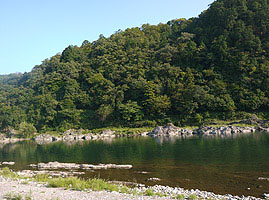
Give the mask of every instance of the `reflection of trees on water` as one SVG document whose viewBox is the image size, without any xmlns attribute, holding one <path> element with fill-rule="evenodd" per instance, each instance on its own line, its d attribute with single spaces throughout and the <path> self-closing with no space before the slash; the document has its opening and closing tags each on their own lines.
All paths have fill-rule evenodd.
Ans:
<svg viewBox="0 0 269 200">
<path fill-rule="evenodd" d="M 185 187 L 194 188 L 200 187 L 206 190 L 213 190 L 217 184 L 221 192 L 224 184 L 230 183 L 226 187 L 239 189 L 238 181 L 247 182 L 246 188 L 250 184 L 256 184 L 257 178 L 269 173 L 269 134 L 260 134 L 257 133 L 246 136 L 240 136 L 233 138 L 223 138 L 219 137 L 207 138 L 192 137 L 190 138 L 165 137 L 155 138 L 148 137 L 126 138 L 117 138 L 112 140 L 104 141 L 100 140 L 66 144 L 61 142 L 44 145 L 37 145 L 36 143 L 29 141 L 3 145 L 0 150 L 0 162 L 5 161 L 16 161 L 15 166 L 8 166 L 15 170 L 30 169 L 26 166 L 33 163 L 56 161 L 60 162 L 87 163 L 97 164 L 99 163 L 132 164 L 134 169 L 122 171 L 120 170 L 107 170 L 91 172 L 87 172 L 85 177 L 99 177 L 112 180 L 129 180 L 133 181 L 134 178 L 139 182 L 143 183 L 146 178 L 157 177 L 162 179 L 161 184 L 169 184 L 173 186 L 180 184 Z M 148 175 L 136 173 L 139 171 L 145 171 L 150 172 Z M 262 188 L 266 188 L 265 184 Z M 240 178 L 237 174 L 240 173 Z"/>
<path fill-rule="evenodd" d="M 183 138 L 179 136 L 172 136 L 168 137 L 162 136 L 160 137 L 154 137 L 154 141 L 155 140 L 157 144 L 161 145 L 165 142 L 173 144 L 178 140 Z"/>
<path fill-rule="evenodd" d="M 101 140 L 67 144 L 61 142 L 44 145 L 39 145 L 30 141 L 2 145 L 0 151 L 0 161 L 16 161 L 16 167 L 24 167 L 31 163 L 56 161 L 61 162 L 90 163 L 95 164 L 102 163 L 131 164 L 139 166 L 156 164 L 157 165 L 170 165 L 177 166 L 181 163 L 187 163 L 203 165 L 220 165 L 232 168 L 247 168 L 263 166 L 269 166 L 269 161 L 268 157 L 269 153 L 269 135 L 263 134 L 250 134 L 252 135 L 225 139 L 220 137 L 208 138 L 204 138 L 194 137 L 190 138 L 170 137 L 164 137 L 152 138 L 148 137 L 126 138 L 119 138 L 105 141 Z M 260 165 L 255 164 L 260 162 Z"/>
<path fill-rule="evenodd" d="M 26 141 L 22 142 L 12 143 L 4 144 L 2 145 L 0 151 L 0 161 L 12 161 L 16 162 L 16 164 L 15 168 L 24 168 L 27 164 L 30 161 L 36 159 L 32 156 L 36 154 L 35 153 L 37 148 L 37 144 L 34 143 L 29 141 Z"/>
</svg>

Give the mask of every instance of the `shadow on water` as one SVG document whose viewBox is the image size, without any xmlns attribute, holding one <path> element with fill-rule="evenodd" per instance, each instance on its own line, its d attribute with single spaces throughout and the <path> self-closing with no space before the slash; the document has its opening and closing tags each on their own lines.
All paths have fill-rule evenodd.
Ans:
<svg viewBox="0 0 269 200">
<path fill-rule="evenodd" d="M 93 141 L 68 145 L 63 143 L 56 143 L 45 145 L 38 145 L 34 142 L 28 141 L 12 144 L 8 144 L 0 146 L 0 161 L 14 161 L 17 163 L 12 167 L 16 170 L 29 169 L 28 165 L 34 163 L 56 161 L 60 162 L 89 163 L 95 164 L 102 163 L 129 164 L 133 164 L 133 169 L 129 170 L 99 170 L 92 172 L 86 172 L 85 177 L 99 177 L 111 180 L 128 181 L 143 183 L 149 185 L 160 184 L 183 187 L 187 189 L 196 188 L 221 194 L 248 195 L 259 196 L 264 193 L 269 191 L 269 181 L 263 180 L 258 180 L 259 177 L 269 178 L 269 134 L 256 133 L 245 136 L 240 136 L 233 138 L 200 138 L 196 137 L 190 138 L 151 138 L 147 137 L 129 138 L 119 138 L 114 140 L 102 141 Z M 158 182 L 151 182 L 146 180 L 152 177 L 156 177 L 162 180 Z"/>
</svg>

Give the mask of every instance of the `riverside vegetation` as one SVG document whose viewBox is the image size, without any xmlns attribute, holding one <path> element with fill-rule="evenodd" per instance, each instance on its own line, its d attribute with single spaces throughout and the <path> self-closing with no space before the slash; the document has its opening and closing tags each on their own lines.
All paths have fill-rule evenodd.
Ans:
<svg viewBox="0 0 269 200">
<path fill-rule="evenodd" d="M 216 120 L 231 120 L 244 119 L 254 114 L 263 119 L 268 119 L 269 115 L 269 14 L 269 0 L 217 0 L 197 18 L 172 20 L 164 24 L 153 25 L 145 24 L 140 27 L 126 29 L 125 31 L 119 30 L 107 38 L 101 35 L 99 39 L 92 42 L 86 41 L 80 46 L 68 46 L 63 52 L 43 61 L 41 65 L 35 66 L 31 72 L 22 74 L 13 74 L 0 76 L 0 129 L 5 131 L 10 127 L 20 130 L 22 135 L 27 136 L 35 132 L 57 131 L 62 132 L 70 128 L 79 129 L 92 129 L 106 127 L 154 127 L 158 124 L 171 122 L 178 126 L 206 124 Z"/>
<path fill-rule="evenodd" d="M 8 168 L 3 168 L 0 172 L 0 178 L 5 178 L 7 182 L 13 181 L 17 181 L 16 184 L 31 184 L 31 186 L 37 188 L 41 188 L 45 186 L 50 187 L 62 188 L 88 192 L 105 190 L 111 192 L 125 193 L 131 195 L 126 198 L 129 199 L 135 199 L 144 196 L 166 197 L 167 200 L 174 199 L 179 199 L 177 200 L 186 199 L 190 200 L 201 199 L 231 199 L 238 200 L 236 199 L 253 200 L 259 200 L 261 199 L 249 196 L 247 197 L 243 196 L 243 197 L 228 195 L 217 195 L 211 192 L 207 192 L 198 190 L 185 190 L 181 188 L 172 188 L 172 187 L 156 185 L 152 187 L 147 187 L 143 186 L 131 188 L 120 184 L 113 184 L 108 182 L 101 179 L 90 179 L 86 180 L 74 177 L 64 178 L 54 178 L 44 174 L 42 175 L 38 175 L 33 178 L 18 175 L 18 174 L 13 172 Z M 23 199 L 23 196 L 19 194 L 8 192 L 5 196 L 6 199 Z M 31 194 L 27 194 L 24 199 L 32 199 Z M 267 198 L 267 193 L 263 195 Z"/>
</svg>

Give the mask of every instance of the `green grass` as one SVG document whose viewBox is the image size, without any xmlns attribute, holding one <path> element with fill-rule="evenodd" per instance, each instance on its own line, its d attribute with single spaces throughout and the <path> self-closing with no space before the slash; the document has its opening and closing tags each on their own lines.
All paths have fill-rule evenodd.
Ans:
<svg viewBox="0 0 269 200">
<path fill-rule="evenodd" d="M 92 189 L 90 190 L 99 191 L 103 190 L 110 191 L 116 191 L 122 193 L 133 193 L 131 189 L 129 187 L 122 185 L 118 185 L 110 183 L 102 179 L 97 179 L 97 178 L 85 180 L 80 178 L 75 177 L 59 178 L 50 178 L 48 175 L 44 174 L 40 174 L 31 179 L 38 182 L 47 183 L 49 187 L 60 187 L 68 189 L 81 190 Z M 17 179 L 24 179 L 27 177 L 20 176 L 13 172 L 12 172 L 7 166 L 0 171 L 0 176 Z"/>
<path fill-rule="evenodd" d="M 35 181 L 40 182 L 48 182 L 49 178 L 49 175 L 45 174 L 37 174 L 34 178 Z"/>
<path fill-rule="evenodd" d="M 191 200 L 195 200 L 199 198 L 194 194 L 192 194 L 188 196 L 188 199 Z"/>
<path fill-rule="evenodd" d="M 155 192 L 151 189 L 148 189 L 141 195 L 145 194 L 143 195 L 150 196 L 155 196 L 164 197 L 169 196 L 165 193 L 160 193 L 162 192 L 153 193 Z"/>
<path fill-rule="evenodd" d="M 11 193 L 12 192 L 8 193 L 5 195 L 5 198 L 8 200 L 22 200 L 23 196 L 19 194 Z"/>
<path fill-rule="evenodd" d="M 105 127 L 107 128 L 94 129 L 89 132 L 91 132 L 96 134 L 100 134 L 102 131 L 110 129 L 110 130 L 115 131 L 115 135 L 137 135 L 144 132 L 148 132 L 153 130 L 155 128 L 153 127 L 148 127 L 136 128 L 120 127 Z"/>
<path fill-rule="evenodd" d="M 13 178 L 16 179 L 14 178 L 20 179 L 24 177 L 20 176 L 16 173 L 11 171 L 8 167 L 3 167 L 5 168 L 2 168 L 0 172 L 0 176 L 2 176 L 8 178 Z"/>
<path fill-rule="evenodd" d="M 242 124 L 236 123 L 238 124 L 232 124 L 232 126 L 239 127 L 258 127 L 258 125 L 254 124 L 250 125 L 248 124 Z"/>
<path fill-rule="evenodd" d="M 148 189 L 145 191 L 145 195 L 148 196 L 154 196 L 155 194 L 152 189 Z"/>
<path fill-rule="evenodd" d="M 32 200 L 32 199 L 31 195 L 25 195 L 23 198 L 23 195 L 11 192 L 7 193 L 4 197 L 6 198 L 4 199 L 11 200 L 20 200 L 24 199 L 25 200 Z"/>
<path fill-rule="evenodd" d="M 30 183 L 26 180 L 20 183 L 27 185 Z"/>
<path fill-rule="evenodd" d="M 184 200 L 185 198 L 186 197 L 182 194 L 180 194 L 175 197 L 177 200 Z"/>
<path fill-rule="evenodd" d="M 165 193 L 158 192 L 156 193 L 155 194 L 155 195 L 160 197 L 164 197 L 169 196 Z"/>
<path fill-rule="evenodd" d="M 106 190 L 107 191 L 115 191 L 123 193 L 129 193 L 132 191 L 127 186 L 117 185 L 109 183 L 104 180 L 100 179 L 90 179 L 86 180 L 75 177 L 60 178 L 56 178 L 46 179 L 48 178 L 41 179 L 40 176 L 37 180 L 44 182 L 47 182 L 49 187 L 62 187 L 67 189 L 82 190 L 90 189 L 96 191 Z"/>
<path fill-rule="evenodd" d="M 191 129 L 192 130 L 196 128 L 200 128 L 197 126 L 184 126 L 179 128 L 186 129 Z"/>
</svg>

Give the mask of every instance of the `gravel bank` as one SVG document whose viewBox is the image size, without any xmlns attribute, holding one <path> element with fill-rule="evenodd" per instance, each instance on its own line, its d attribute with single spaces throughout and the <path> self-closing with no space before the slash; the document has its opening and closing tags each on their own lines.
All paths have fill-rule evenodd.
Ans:
<svg viewBox="0 0 269 200">
<path fill-rule="evenodd" d="M 185 199 L 198 199 L 207 199 L 228 200 L 263 200 L 260 198 L 258 198 L 250 196 L 244 196 L 238 197 L 240 196 L 235 196 L 228 194 L 224 195 L 220 195 L 210 192 L 205 191 L 201 191 L 197 189 L 185 190 L 186 189 L 175 187 L 177 188 L 169 187 L 170 186 L 154 185 L 156 186 L 148 187 L 142 187 L 138 188 L 139 193 L 140 192 L 143 192 L 147 190 L 147 189 L 151 189 L 154 193 L 166 193 L 168 196 L 173 197 L 177 196 L 178 195 L 184 195 Z M 265 199 L 269 199 L 269 195 L 268 198 L 266 197 Z M 263 194 L 266 196 L 269 194 Z"/>
<path fill-rule="evenodd" d="M 68 190 L 61 188 L 50 188 L 36 182 L 26 181 L 22 179 L 16 180 L 0 177 L 0 198 L 5 200 L 5 196 L 10 193 L 13 194 L 19 194 L 23 196 L 30 196 L 32 200 L 38 199 L 39 200 L 73 200 L 77 199 L 82 200 L 123 200 L 165 200 L 178 199 L 175 197 L 179 195 L 182 197 L 180 199 L 194 199 L 207 199 L 230 200 L 261 200 L 261 198 L 249 197 L 241 196 L 243 197 L 228 195 L 219 195 L 209 192 L 197 190 L 185 190 L 182 188 L 172 188 L 174 187 L 156 185 L 152 187 L 144 187 L 136 188 L 136 191 L 145 193 L 148 190 L 152 191 L 154 194 L 158 193 L 167 195 L 166 197 L 152 196 L 142 196 L 129 194 L 125 194 L 116 192 L 98 191 L 84 191 Z M 266 196 L 265 199 L 269 199 Z"/>
<path fill-rule="evenodd" d="M 61 188 L 49 188 L 44 186 L 44 185 L 33 182 L 28 182 L 25 185 L 25 180 L 17 180 L 17 181 L 0 177 L 0 198 L 5 200 L 5 196 L 9 193 L 15 194 L 19 194 L 25 197 L 30 195 L 32 200 L 169 200 L 170 198 L 151 197 L 147 196 L 136 196 L 128 194 L 123 194 L 116 192 L 108 192 L 104 191 L 96 192 L 97 191 L 86 192 L 70 190 L 66 190 Z"/>
</svg>

